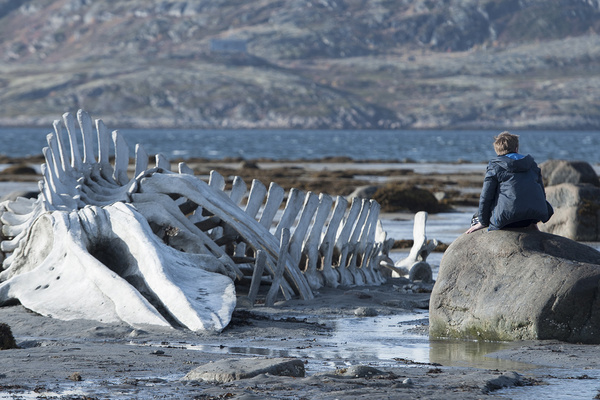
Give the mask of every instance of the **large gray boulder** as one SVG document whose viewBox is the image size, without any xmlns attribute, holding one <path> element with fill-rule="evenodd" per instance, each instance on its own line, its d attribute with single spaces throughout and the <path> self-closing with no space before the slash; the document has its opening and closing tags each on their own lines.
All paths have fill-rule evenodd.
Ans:
<svg viewBox="0 0 600 400">
<path fill-rule="evenodd" d="M 547 199 L 554 209 L 555 213 L 547 223 L 543 224 L 539 224 L 540 230 L 562 236 L 573 240 L 582 241 L 600 241 L 600 187 L 593 186 L 588 184 L 582 185 L 578 185 L 570 183 L 564 183 L 546 188 L 546 195 Z"/>
<path fill-rule="evenodd" d="M 596 186 L 600 186 L 600 181 L 596 173 L 591 165 L 584 161 L 554 160 L 549 160 L 540 164 L 543 180 L 546 187 L 564 183 L 581 184 L 590 184 Z"/>
<path fill-rule="evenodd" d="M 555 213 L 547 223 L 539 226 L 542 231 L 559 235 L 578 241 L 595 241 L 600 240 L 600 181 L 592 166 L 588 163 L 583 161 L 549 160 L 540 165 L 545 186 L 547 199 L 554 209 Z"/>
<path fill-rule="evenodd" d="M 430 336 L 435 337 L 448 337 L 487 340 L 522 340 L 555 339 L 568 342 L 600 343 L 600 252 L 590 247 L 559 236 L 532 230 L 521 229 L 492 231 L 483 230 L 461 236 L 448 247 L 441 261 L 439 273 L 431 295 L 430 304 Z"/>
</svg>

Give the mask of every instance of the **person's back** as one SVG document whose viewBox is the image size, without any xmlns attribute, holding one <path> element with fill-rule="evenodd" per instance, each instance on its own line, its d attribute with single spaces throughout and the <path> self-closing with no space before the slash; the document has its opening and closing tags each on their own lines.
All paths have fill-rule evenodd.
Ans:
<svg viewBox="0 0 600 400">
<path fill-rule="evenodd" d="M 541 172 L 531 155 L 524 156 L 518 153 L 518 136 L 503 132 L 495 138 L 494 147 L 498 156 L 490 161 L 487 168 L 479 204 L 478 216 L 478 223 L 471 227 L 467 232 L 468 233 L 487 227 L 491 230 L 495 229 L 525 227 L 536 224 L 540 221 L 546 222 L 552 214 L 552 209 L 546 201 Z"/>
</svg>

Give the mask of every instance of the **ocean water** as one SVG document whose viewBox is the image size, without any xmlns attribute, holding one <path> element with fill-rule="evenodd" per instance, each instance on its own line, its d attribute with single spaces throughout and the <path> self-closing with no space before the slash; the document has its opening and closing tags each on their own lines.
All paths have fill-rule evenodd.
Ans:
<svg viewBox="0 0 600 400">
<path fill-rule="evenodd" d="M 128 144 L 132 156 L 137 143 L 141 144 L 150 155 L 160 153 L 170 159 L 177 158 L 186 159 L 196 157 L 214 159 L 233 157 L 247 159 L 267 158 L 275 160 L 311 160 L 327 157 L 348 157 L 353 160 L 410 161 L 421 163 L 441 162 L 452 163 L 462 161 L 482 163 L 494 156 L 492 145 L 493 139 L 500 131 L 482 130 L 459 131 L 453 130 L 216 130 L 125 129 L 119 130 Z M 529 131 L 511 131 L 520 136 L 521 152 L 532 154 L 538 162 L 553 159 L 583 160 L 593 164 L 600 164 L 600 131 Z M 49 128 L 0 128 L 1 141 L 0 154 L 17 157 L 41 154 L 42 148 L 46 146 L 46 135 L 53 130 Z"/>
</svg>

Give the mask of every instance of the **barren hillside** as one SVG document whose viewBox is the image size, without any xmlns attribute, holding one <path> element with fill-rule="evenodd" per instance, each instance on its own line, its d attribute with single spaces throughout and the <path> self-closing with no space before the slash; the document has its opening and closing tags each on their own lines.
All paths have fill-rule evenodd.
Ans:
<svg viewBox="0 0 600 400">
<path fill-rule="evenodd" d="M 65 112 L 83 108 L 115 126 L 274 128 L 507 128 L 600 129 L 600 1 L 596 0 L 259 0 L 255 1 L 199 0 L 182 1 L 0 0 L 0 125 L 45 125 Z"/>
</svg>

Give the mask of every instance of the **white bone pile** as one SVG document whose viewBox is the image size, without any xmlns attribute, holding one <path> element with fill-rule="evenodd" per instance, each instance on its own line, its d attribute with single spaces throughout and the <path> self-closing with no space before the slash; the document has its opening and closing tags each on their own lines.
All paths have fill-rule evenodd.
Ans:
<svg viewBox="0 0 600 400">
<path fill-rule="evenodd" d="M 20 198 L 0 203 L 0 220 L 2 224 L 2 240 L 0 247 L 5 257 L 0 274 L 0 305 L 17 301 L 35 312 L 65 320 L 81 318 L 110 322 L 123 321 L 133 326 L 156 325 L 183 327 L 193 330 L 221 330 L 229 323 L 236 301 L 235 283 L 252 276 L 248 297 L 254 302 L 261 282 L 271 284 L 265 304 L 273 304 L 279 290 L 287 300 L 297 295 L 305 299 L 313 298 L 313 290 L 323 286 L 379 284 L 385 281 L 379 267 L 390 262 L 388 253 L 394 240 L 387 239 L 379 220 L 379 206 L 375 201 L 355 199 L 349 207 L 345 199 L 292 190 L 288 194 L 274 182 L 267 188 L 255 179 L 249 190 L 241 178 L 234 177 L 231 190 L 225 191 L 226 180 L 214 170 L 208 183 L 195 176 L 190 168 L 182 162 L 174 173 L 167 159 L 158 153 L 154 167 L 148 168 L 148 155 L 139 144 L 135 150 L 135 165 L 129 166 L 129 148 L 117 130 L 109 134 L 102 121 L 96 119 L 95 128 L 89 115 L 80 110 L 77 115 L 80 135 L 73 117 L 68 113 L 62 116 L 66 134 L 59 120 L 54 122 L 54 132 L 48 135 L 39 196 L 35 199 Z M 84 139 L 81 148 L 77 137 Z"/>
</svg>

